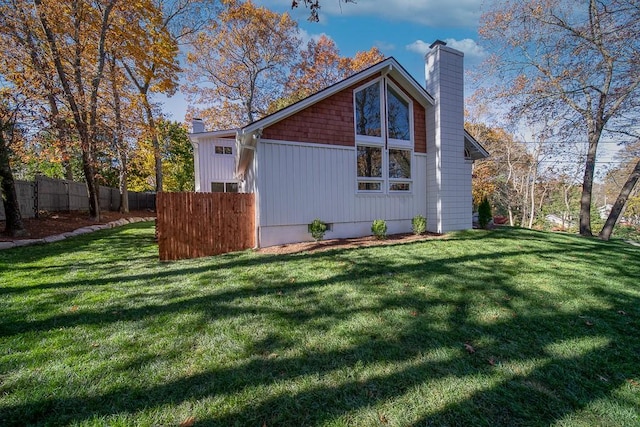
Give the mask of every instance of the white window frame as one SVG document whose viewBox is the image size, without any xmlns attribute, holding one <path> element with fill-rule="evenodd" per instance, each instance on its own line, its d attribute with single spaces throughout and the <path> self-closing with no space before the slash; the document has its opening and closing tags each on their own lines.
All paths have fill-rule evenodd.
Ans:
<svg viewBox="0 0 640 427">
<path fill-rule="evenodd" d="M 384 143 L 386 132 L 386 120 L 383 116 L 385 111 L 384 106 L 384 100 L 381 91 L 379 97 L 380 104 L 379 107 L 381 127 L 379 137 L 357 134 L 357 119 L 356 96 L 357 93 L 377 83 L 379 84 L 379 90 L 384 87 L 384 83 L 380 77 L 371 81 L 358 88 L 353 91 L 354 132 L 356 137 L 356 142 L 362 142 L 366 145 L 384 145 Z"/>
<path fill-rule="evenodd" d="M 379 77 L 353 90 L 355 150 L 356 181 L 355 186 L 357 194 L 365 194 L 377 195 L 381 194 L 408 195 L 413 193 L 414 167 L 415 158 L 413 101 L 395 84 L 386 77 Z M 357 130 L 356 97 L 357 93 L 376 83 L 379 83 L 380 97 L 381 137 L 375 137 L 364 135 L 358 135 Z M 402 140 L 389 138 L 388 133 L 388 86 L 404 100 L 408 103 L 409 126 L 410 140 Z M 358 146 L 382 148 L 382 174 L 381 178 L 371 177 L 358 177 Z M 389 177 L 389 153 L 391 149 L 410 151 L 410 178 L 395 179 Z M 359 183 L 380 183 L 380 190 L 359 190 Z M 409 184 L 409 190 L 391 190 L 391 184 Z"/>
<path fill-rule="evenodd" d="M 388 148 L 410 148 L 413 152 L 414 142 L 414 131 L 413 108 L 413 102 L 398 86 L 388 79 L 385 79 L 386 83 L 385 102 L 385 126 Z M 409 134 L 409 140 L 403 140 L 390 138 L 388 134 L 388 108 L 389 110 L 388 101 L 388 89 L 389 87 L 403 99 L 408 104 Z"/>
</svg>

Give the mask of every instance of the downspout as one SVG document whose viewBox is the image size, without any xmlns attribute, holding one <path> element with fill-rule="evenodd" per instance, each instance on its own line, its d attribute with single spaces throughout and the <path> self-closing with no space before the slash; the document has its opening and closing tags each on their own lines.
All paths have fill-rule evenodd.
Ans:
<svg viewBox="0 0 640 427">
<path fill-rule="evenodd" d="M 262 128 L 251 132 L 247 132 L 243 129 L 239 129 L 236 134 L 236 168 L 235 175 L 236 179 L 240 179 L 244 180 L 247 168 L 255 159 L 255 154 L 256 148 L 262 133 Z M 257 184 L 257 177 L 254 173 L 253 180 L 253 188 L 251 189 L 254 195 L 254 205 L 255 209 L 254 218 L 255 248 L 260 248 L 260 217 L 259 188 Z M 246 193 L 246 188 L 243 189 Z"/>
</svg>

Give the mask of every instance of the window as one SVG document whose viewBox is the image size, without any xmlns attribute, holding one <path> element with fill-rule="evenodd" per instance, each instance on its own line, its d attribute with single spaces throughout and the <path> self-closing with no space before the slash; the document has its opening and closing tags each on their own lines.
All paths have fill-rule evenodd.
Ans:
<svg viewBox="0 0 640 427">
<path fill-rule="evenodd" d="M 402 97 L 391 85 L 388 85 L 387 96 L 387 107 L 388 127 L 387 125 L 389 139 L 392 139 L 404 141 L 411 141 L 409 110 L 409 102 Z"/>
<path fill-rule="evenodd" d="M 357 164 L 358 190 L 363 191 L 382 191 L 383 174 L 382 172 L 383 166 L 383 151 L 382 147 L 368 146 L 359 145 L 357 148 Z"/>
<path fill-rule="evenodd" d="M 232 147 L 220 146 L 215 146 L 215 154 L 224 155 L 231 155 L 232 153 Z"/>
<path fill-rule="evenodd" d="M 356 131 L 357 135 L 373 137 L 379 137 L 383 134 L 381 133 L 380 106 L 380 82 L 376 82 L 355 93 L 355 109 Z"/>
<path fill-rule="evenodd" d="M 412 184 L 413 129 L 412 116 L 412 104 L 409 98 L 387 78 L 385 77 L 354 91 L 354 99 L 357 164 L 357 190 L 361 192 L 410 192 Z"/>
<path fill-rule="evenodd" d="M 212 182 L 211 185 L 211 192 L 232 193 L 237 193 L 238 191 L 238 183 L 232 182 L 224 183 L 226 182 Z"/>
</svg>

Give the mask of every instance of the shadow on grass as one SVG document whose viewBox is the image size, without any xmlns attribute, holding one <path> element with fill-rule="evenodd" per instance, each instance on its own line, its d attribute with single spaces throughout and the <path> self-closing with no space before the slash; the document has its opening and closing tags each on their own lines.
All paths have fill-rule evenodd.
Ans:
<svg viewBox="0 0 640 427">
<path fill-rule="evenodd" d="M 289 393 L 273 393 L 253 403 L 244 402 L 229 412 L 197 419 L 198 425 L 322 425 L 361 410 L 392 402 L 410 392 L 424 395 L 456 392 L 434 389 L 430 386 L 452 377 L 465 384 L 483 376 L 493 381 L 469 394 L 460 394 L 454 403 L 420 409 L 413 417 L 412 425 L 550 425 L 600 399 L 606 399 L 636 374 L 640 361 L 639 294 L 606 289 L 606 277 L 593 277 L 586 283 L 606 308 L 594 308 L 578 313 L 558 310 L 553 300 L 540 297 L 514 281 L 518 267 L 506 263 L 513 255 L 547 256 L 583 262 L 596 254 L 613 271 L 636 277 L 640 272 L 638 252 L 612 251 L 611 247 L 595 242 L 578 243 L 564 237 L 546 239 L 535 233 L 503 231 L 489 234 L 469 234 L 468 238 L 494 241 L 492 248 L 481 248 L 470 254 L 446 253 L 446 241 L 404 244 L 393 249 L 395 257 L 382 256 L 384 248 L 277 256 L 230 255 L 205 261 L 200 265 L 183 268 L 179 262 L 167 270 L 131 276 L 121 275 L 81 283 L 91 287 L 137 280 L 156 280 L 159 284 L 173 277 L 232 268 L 246 273 L 253 286 L 217 290 L 211 294 L 131 308 L 59 315 L 40 321 L 16 321 L 3 325 L 1 334 L 44 333 L 51 329 L 136 320 L 184 312 L 199 312 L 209 320 L 256 315 L 292 330 L 306 329 L 317 335 L 360 314 L 401 313 L 398 321 L 381 318 L 380 329 L 349 331 L 351 345 L 340 348 L 309 348 L 294 356 L 278 356 L 297 344 L 295 340 L 274 331 L 251 343 L 243 360 L 235 366 L 213 369 L 155 386 L 125 386 L 101 395 L 67 398 L 52 397 L 29 402 L 3 405 L 0 415 L 0 425 L 79 423 L 94 418 L 228 395 L 311 377 L 319 379 Z M 291 282 L 286 268 L 267 276 L 250 273 L 253 266 L 298 261 L 326 260 L 342 262 L 344 270 L 321 279 Z M 357 279 L 362 304 L 350 304 L 346 296 L 323 302 L 321 288 Z M 563 358 L 552 351 L 554 345 L 598 336 L 605 344 Z M 498 250 L 500 238 L 515 238 L 544 242 L 543 247 L 523 246 L 522 251 Z M 477 319 L 478 299 L 486 299 L 486 307 L 510 313 L 491 323 Z M 232 304 L 267 295 L 300 300 L 283 307 L 272 304 Z M 423 293 L 416 284 L 438 280 L 440 292 Z M 434 360 L 424 356 L 445 349 L 454 349 L 449 357 Z M 442 245 L 437 257 L 421 250 L 422 245 Z M 45 288 L 79 286 L 81 282 L 47 283 Z M 557 271 L 558 280 L 575 279 L 573 271 Z M 383 364 L 388 368 L 374 374 L 361 368 Z M 531 370 L 517 368 L 539 358 L 544 361 Z M 148 354 L 129 364 L 136 367 L 150 362 Z M 386 281 L 408 281 L 406 286 L 385 287 Z M 445 315 L 431 315 L 440 307 L 453 308 Z M 464 343 L 472 343 L 476 352 L 466 353 Z M 452 238 L 465 241 L 463 233 Z M 474 269 L 460 267 L 473 262 Z M 535 275 L 535 266 L 526 266 Z"/>
</svg>

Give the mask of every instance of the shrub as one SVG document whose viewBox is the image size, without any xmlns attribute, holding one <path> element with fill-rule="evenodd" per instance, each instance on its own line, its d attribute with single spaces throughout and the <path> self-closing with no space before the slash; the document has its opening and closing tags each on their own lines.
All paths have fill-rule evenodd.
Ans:
<svg viewBox="0 0 640 427">
<path fill-rule="evenodd" d="M 487 198 L 484 197 L 478 208 L 478 221 L 480 228 L 486 228 L 492 218 L 491 206 Z"/>
<path fill-rule="evenodd" d="M 385 239 L 386 237 L 387 230 L 387 226 L 385 221 L 381 219 L 377 219 L 372 222 L 371 230 L 374 236 L 378 239 Z"/>
<path fill-rule="evenodd" d="M 423 234 L 426 230 L 426 218 L 421 215 L 417 215 L 413 217 L 412 222 L 412 230 L 414 234 L 418 235 Z"/>
<path fill-rule="evenodd" d="M 315 241 L 319 241 L 322 240 L 327 229 L 327 225 L 319 219 L 315 218 L 312 222 L 308 227 L 311 234 Z"/>
</svg>

